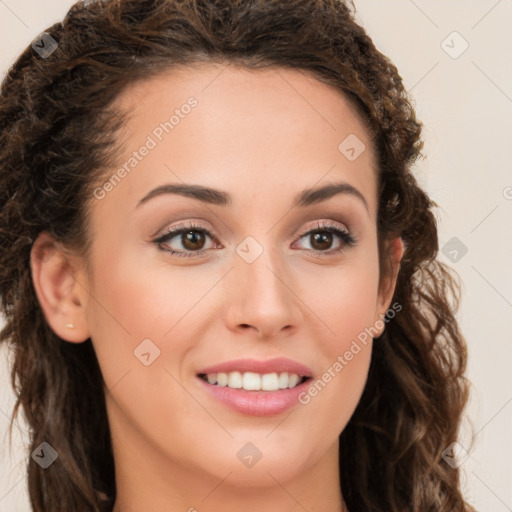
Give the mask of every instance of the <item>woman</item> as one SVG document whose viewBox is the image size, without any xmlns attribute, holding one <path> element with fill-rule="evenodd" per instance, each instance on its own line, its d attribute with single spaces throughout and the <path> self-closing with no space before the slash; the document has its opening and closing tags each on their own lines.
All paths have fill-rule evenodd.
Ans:
<svg viewBox="0 0 512 512">
<path fill-rule="evenodd" d="M 335 0 L 237 1 L 124 0 L 78 3 L 19 57 L 3 82 L 0 104 L 1 148 L 1 291 L 6 325 L 0 338 L 14 348 L 13 385 L 31 430 L 31 456 L 28 462 L 29 495 L 34 511 L 77 510 L 125 512 L 147 510 L 471 511 L 460 490 L 458 464 L 449 464 L 444 454 L 455 443 L 470 384 L 465 380 L 466 346 L 455 318 L 459 289 L 449 269 L 436 260 L 438 241 L 432 201 L 416 182 L 410 168 L 421 152 L 421 129 L 395 66 L 376 49 L 347 6 Z"/>
</svg>

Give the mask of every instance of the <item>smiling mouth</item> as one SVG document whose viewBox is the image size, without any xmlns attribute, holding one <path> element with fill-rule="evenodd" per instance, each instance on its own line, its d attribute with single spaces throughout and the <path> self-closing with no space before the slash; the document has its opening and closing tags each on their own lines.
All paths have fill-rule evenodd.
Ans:
<svg viewBox="0 0 512 512">
<path fill-rule="evenodd" d="M 198 374 L 198 377 L 212 385 L 219 387 L 226 387 L 234 389 L 242 389 L 246 391 L 278 391 L 286 389 L 293 389 L 311 378 L 304 376 L 289 372 L 275 372 L 262 374 L 253 372 L 246 372 L 232 371 L 234 372 L 202 373 Z"/>
</svg>

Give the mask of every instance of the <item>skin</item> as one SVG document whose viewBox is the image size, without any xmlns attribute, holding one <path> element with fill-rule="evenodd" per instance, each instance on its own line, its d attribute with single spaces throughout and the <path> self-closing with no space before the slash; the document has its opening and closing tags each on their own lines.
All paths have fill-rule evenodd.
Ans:
<svg viewBox="0 0 512 512">
<path fill-rule="evenodd" d="M 124 142 L 119 167 L 145 142 L 148 135 L 193 95 L 199 104 L 102 199 L 92 198 L 89 213 L 93 236 L 88 271 L 83 258 L 63 248 L 44 232 L 35 243 L 31 261 L 35 289 L 50 326 L 63 340 L 78 343 L 91 337 L 105 381 L 108 416 L 112 433 L 118 491 L 115 512 L 148 510 L 251 511 L 346 511 L 339 487 L 338 437 L 352 416 L 366 383 L 371 354 L 372 340 L 306 405 L 298 404 L 282 414 L 258 418 L 233 411 L 207 395 L 195 374 L 203 366 L 245 357 L 263 360 L 283 356 L 308 365 L 318 379 L 366 328 L 374 325 L 389 308 L 396 280 L 379 274 L 376 225 L 377 197 L 375 158 L 369 135 L 355 110 L 339 92 L 300 72 L 285 69 L 256 71 L 210 64 L 164 74 L 130 87 L 117 99 L 117 107 L 132 114 L 119 138 Z M 204 239 L 205 254 L 188 258 L 170 254 L 152 242 L 166 230 L 191 220 L 212 233 Z M 231 206 L 214 205 L 174 194 L 160 194 L 138 206 L 138 202 L 154 188 L 171 183 L 198 184 L 229 192 L 233 198 Z M 315 205 L 292 208 L 292 201 L 303 189 L 344 181 L 359 190 L 367 204 L 353 194 L 342 193 Z M 320 255 L 345 244 L 336 234 L 323 248 L 306 232 L 316 228 L 320 220 L 349 231 L 358 242 L 335 254 Z M 235 250 L 248 235 L 254 238 L 264 251 L 253 263 L 247 263 Z M 352 162 L 337 147 L 349 134 L 355 134 L 367 148 Z M 147 367 L 133 353 L 143 339 L 151 339 L 161 354 Z M 236 453 L 251 441 L 263 455 L 251 469 L 241 463 Z M 400 239 L 389 241 L 389 253 L 397 266 L 404 249 Z M 166 246 L 184 252 L 194 252 L 179 234 Z"/>
</svg>

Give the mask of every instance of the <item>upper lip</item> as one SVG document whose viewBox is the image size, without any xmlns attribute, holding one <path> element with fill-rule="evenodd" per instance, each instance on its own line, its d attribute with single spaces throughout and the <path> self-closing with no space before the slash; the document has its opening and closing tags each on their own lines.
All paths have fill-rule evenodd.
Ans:
<svg viewBox="0 0 512 512">
<path fill-rule="evenodd" d="M 287 358 L 280 357 L 263 361 L 254 359 L 240 359 L 228 361 L 203 368 L 198 374 L 208 374 L 221 372 L 226 373 L 235 371 L 246 372 L 253 372 L 262 374 L 286 372 L 293 373 L 301 376 L 308 377 L 312 377 L 312 370 L 307 366 Z"/>
</svg>

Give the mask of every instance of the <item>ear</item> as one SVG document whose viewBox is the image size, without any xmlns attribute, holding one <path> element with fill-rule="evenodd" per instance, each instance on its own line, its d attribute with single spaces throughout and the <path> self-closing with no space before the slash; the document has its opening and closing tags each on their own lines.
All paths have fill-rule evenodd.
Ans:
<svg viewBox="0 0 512 512">
<path fill-rule="evenodd" d="M 400 262 L 403 256 L 405 248 L 403 241 L 400 237 L 387 241 L 385 247 L 386 254 L 389 255 L 390 260 L 389 265 L 389 273 L 382 277 L 379 287 L 376 311 L 376 315 L 375 322 L 382 319 L 389 307 L 395 290 L 398 274 L 400 267 Z M 384 330 L 384 326 L 376 337 L 380 336 Z M 378 323 L 383 323 L 382 321 Z"/>
<path fill-rule="evenodd" d="M 35 241 L 31 250 L 30 261 L 32 279 L 36 294 L 47 321 L 53 331 L 61 338 L 69 342 L 79 343 L 88 339 L 90 335 L 86 317 L 85 306 L 88 295 L 86 290 L 77 279 L 80 273 L 78 259 L 64 249 L 48 232 L 42 232 Z"/>
</svg>

